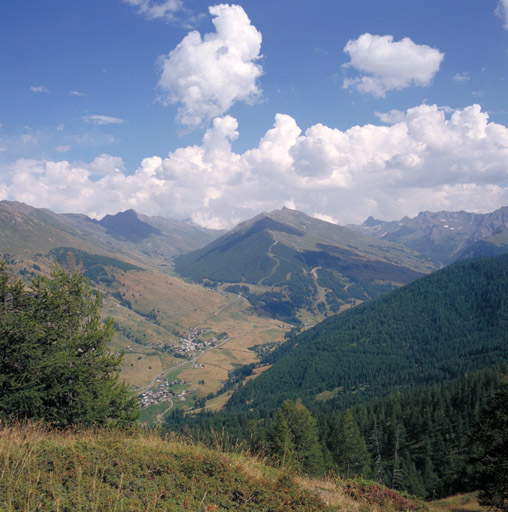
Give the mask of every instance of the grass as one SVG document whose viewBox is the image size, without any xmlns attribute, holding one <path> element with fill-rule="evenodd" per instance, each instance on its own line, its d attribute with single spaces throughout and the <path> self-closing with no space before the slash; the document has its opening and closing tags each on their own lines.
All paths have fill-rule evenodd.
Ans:
<svg viewBox="0 0 508 512">
<path fill-rule="evenodd" d="M 72 430 L 60 432 L 29 424 L 12 426 L 2 424 L 0 428 L 0 510 L 7 512 L 22 511 L 78 512 L 91 511 L 137 512 L 166 511 L 274 511 L 332 511 L 341 509 L 326 505 L 315 492 L 304 488 L 285 474 L 244 453 L 225 453 L 220 450 L 213 450 L 173 437 L 163 439 L 156 433 L 110 431 L 106 430 Z"/>
<path fill-rule="evenodd" d="M 477 499 L 476 493 L 468 493 L 453 496 L 429 503 L 429 507 L 432 512 L 487 512 L 487 507 L 480 506 Z"/>
</svg>

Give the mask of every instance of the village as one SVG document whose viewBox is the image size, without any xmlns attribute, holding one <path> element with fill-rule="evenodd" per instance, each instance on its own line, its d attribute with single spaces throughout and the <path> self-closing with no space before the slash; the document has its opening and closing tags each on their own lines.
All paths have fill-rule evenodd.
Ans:
<svg viewBox="0 0 508 512">
<path fill-rule="evenodd" d="M 139 397 L 140 406 L 143 408 L 153 405 L 157 405 L 161 403 L 176 399 L 183 401 L 187 392 L 186 390 L 182 390 L 175 395 L 172 390 L 171 386 L 182 386 L 186 384 L 186 381 L 177 379 L 170 382 L 166 379 L 158 378 L 156 380 L 157 388 L 142 393 Z"/>
<path fill-rule="evenodd" d="M 174 356 L 192 360 L 192 369 L 203 369 L 205 365 L 194 360 L 195 355 L 197 351 L 204 351 L 216 347 L 228 340 L 226 331 L 217 335 L 207 328 L 202 329 L 190 329 L 186 337 L 180 337 L 178 346 L 174 350 Z M 172 386 L 183 386 L 187 382 L 183 380 L 174 380 L 170 382 L 166 379 L 160 378 L 155 379 L 155 386 L 150 390 L 146 391 L 139 395 L 139 402 L 142 408 L 158 404 L 176 399 L 183 401 L 187 392 L 186 390 L 182 390 L 175 394 L 172 390 Z M 167 346 L 166 342 L 162 342 L 158 344 L 149 344 L 150 346 L 159 345 Z M 184 362 L 177 361 L 175 365 L 180 366 Z M 130 346 L 126 349 L 131 352 L 132 348 Z"/>
<path fill-rule="evenodd" d="M 201 351 L 216 347 L 227 340 L 227 333 L 222 333 L 215 336 L 211 333 L 210 329 L 206 328 L 204 329 L 190 329 L 186 338 L 179 338 L 179 345 L 174 352 L 175 356 L 179 357 L 192 358 L 196 351 L 201 350 Z M 192 368 L 202 368 L 204 365 L 196 365 Z M 200 337 L 208 336 L 212 336 L 208 339 L 200 339 Z"/>
</svg>

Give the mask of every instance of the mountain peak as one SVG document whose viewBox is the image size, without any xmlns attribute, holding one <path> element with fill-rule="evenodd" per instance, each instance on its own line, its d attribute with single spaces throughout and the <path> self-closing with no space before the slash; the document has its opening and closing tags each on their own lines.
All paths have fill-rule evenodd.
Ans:
<svg viewBox="0 0 508 512">
<path fill-rule="evenodd" d="M 157 235 L 161 235 L 160 231 L 149 224 L 140 220 L 135 210 L 131 209 L 121 212 L 114 215 L 109 214 L 102 218 L 99 222 L 102 226 L 106 228 L 108 234 L 109 234 L 115 238 L 127 239 L 126 240 L 138 242 L 154 234 Z"/>
</svg>

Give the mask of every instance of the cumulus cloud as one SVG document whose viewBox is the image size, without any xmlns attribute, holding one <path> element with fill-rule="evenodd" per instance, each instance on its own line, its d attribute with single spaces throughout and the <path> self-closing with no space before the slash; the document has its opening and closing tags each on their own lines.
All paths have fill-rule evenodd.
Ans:
<svg viewBox="0 0 508 512">
<path fill-rule="evenodd" d="M 499 0 L 499 2 L 496 8 L 495 13 L 503 20 L 504 26 L 505 29 L 508 30 L 508 0 Z"/>
<path fill-rule="evenodd" d="M 403 112 L 389 113 L 389 126 L 370 124 L 352 127 L 345 131 L 317 124 L 302 132 L 294 118 L 278 113 L 272 126 L 255 147 L 242 153 L 233 152 L 231 144 L 240 135 L 237 121 L 229 116 L 216 118 L 199 144 L 179 148 L 164 158 L 155 156 L 144 159 L 134 173 L 127 172 L 121 158 L 102 154 L 92 162 L 18 160 L 3 170 L 3 197 L 62 211 L 82 212 L 97 217 L 129 208 L 151 215 L 161 215 L 174 218 L 192 218 L 196 223 L 215 228 L 227 228 L 260 212 L 286 206 L 298 209 L 328 221 L 361 222 L 369 215 L 384 219 L 393 219 L 427 210 L 450 210 L 489 211 L 508 204 L 508 127 L 490 121 L 478 104 L 455 110 L 434 105 L 420 105 Z"/>
<path fill-rule="evenodd" d="M 392 109 L 391 111 L 383 113 L 381 112 L 375 112 L 375 116 L 379 118 L 383 123 L 390 124 L 395 124 L 404 120 L 405 114 L 404 112 L 396 109 Z"/>
<path fill-rule="evenodd" d="M 407 38 L 395 42 L 392 35 L 381 36 L 365 33 L 355 40 L 349 40 L 344 49 L 350 58 L 350 62 L 345 65 L 346 68 L 354 68 L 360 75 L 352 78 L 346 78 L 343 83 L 344 88 L 354 88 L 361 92 L 368 93 L 378 97 L 384 97 L 387 91 L 404 89 L 412 85 L 423 86 L 428 86 L 437 72 L 444 57 L 443 53 L 436 49 L 426 45 L 420 45 Z"/>
<path fill-rule="evenodd" d="M 262 36 L 252 24 L 242 7 L 235 5 L 220 4 L 209 8 L 216 31 L 203 36 L 197 31 L 191 31 L 168 55 L 159 57 L 161 72 L 158 86 L 162 92 L 160 99 L 164 104 L 179 104 L 178 119 L 183 126 L 192 129 L 203 125 L 212 119 L 225 113 L 238 101 L 253 102 L 262 95 L 256 81 L 262 75 L 262 67 L 256 62 L 260 57 L 260 51 Z"/>
<path fill-rule="evenodd" d="M 42 85 L 38 86 L 31 86 L 30 88 L 32 92 L 41 93 L 49 93 L 49 89 L 45 86 Z"/>
<path fill-rule="evenodd" d="M 90 115 L 83 118 L 83 119 L 88 122 L 98 125 L 117 124 L 122 124 L 126 121 L 120 118 L 102 115 Z"/>
</svg>

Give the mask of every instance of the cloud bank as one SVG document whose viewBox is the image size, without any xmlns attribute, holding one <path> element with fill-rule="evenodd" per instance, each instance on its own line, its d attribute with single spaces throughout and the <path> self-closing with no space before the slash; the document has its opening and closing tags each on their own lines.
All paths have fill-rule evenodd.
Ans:
<svg viewBox="0 0 508 512">
<path fill-rule="evenodd" d="M 391 124 L 355 126 L 345 131 L 317 124 L 303 132 L 289 115 L 277 114 L 272 128 L 265 133 L 257 146 L 241 154 L 232 151 L 231 143 L 239 136 L 237 121 L 230 116 L 216 118 L 205 134 L 201 144 L 179 148 L 164 158 L 154 156 L 144 159 L 133 174 L 127 173 L 121 158 L 104 154 L 89 163 L 19 159 L 4 171 L 0 199 L 13 199 L 62 212 L 82 212 L 95 217 L 131 208 L 147 214 L 178 218 L 190 217 L 198 224 L 215 228 L 227 228 L 260 212 L 279 208 L 284 205 L 342 223 L 361 222 L 369 215 L 383 219 L 393 219 L 427 210 L 448 210 L 489 211 L 508 203 L 508 128 L 490 121 L 479 105 L 453 110 L 432 105 L 420 105 L 404 112 L 396 111 L 380 117 Z"/>
<path fill-rule="evenodd" d="M 160 99 L 164 104 L 178 104 L 178 120 L 186 128 L 193 129 L 204 125 L 212 119 L 225 113 L 238 101 L 252 103 L 262 94 L 256 82 L 262 73 L 262 67 L 255 62 L 259 60 L 262 36 L 252 24 L 241 6 L 221 4 L 209 8 L 216 31 L 203 36 L 197 31 L 191 31 L 168 55 L 159 57 L 161 73 L 158 86 L 162 92 Z"/>
<path fill-rule="evenodd" d="M 354 68 L 360 75 L 353 78 L 346 78 L 343 83 L 344 88 L 354 88 L 361 92 L 371 94 L 377 97 L 384 97 L 387 91 L 404 89 L 412 85 L 428 86 L 438 70 L 445 55 L 438 50 L 426 45 L 418 45 L 408 38 L 395 42 L 392 35 L 381 36 L 365 33 L 355 40 L 349 40 L 343 51 L 350 56 L 350 62 L 345 65 L 346 68 Z"/>
</svg>

